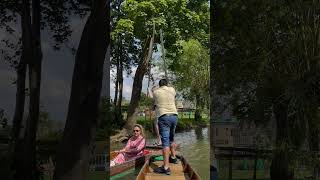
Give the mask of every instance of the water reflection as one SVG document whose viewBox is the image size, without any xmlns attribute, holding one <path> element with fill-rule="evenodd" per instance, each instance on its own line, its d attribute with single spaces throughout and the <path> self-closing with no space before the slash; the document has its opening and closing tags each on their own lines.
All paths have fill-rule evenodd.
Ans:
<svg viewBox="0 0 320 180">
<path fill-rule="evenodd" d="M 180 151 L 183 156 L 185 156 L 191 166 L 198 172 L 202 179 L 210 179 L 209 173 L 210 167 L 210 160 L 209 149 L 210 151 L 209 142 L 209 135 L 208 128 L 199 128 L 201 129 L 196 129 L 192 130 L 189 132 L 179 133 L 179 138 L 177 138 L 177 143 L 181 143 L 181 147 L 182 147 Z"/>
<path fill-rule="evenodd" d="M 204 128 L 198 127 L 195 128 L 195 133 L 197 140 L 201 140 L 205 137 L 203 137 L 202 129 Z"/>
</svg>

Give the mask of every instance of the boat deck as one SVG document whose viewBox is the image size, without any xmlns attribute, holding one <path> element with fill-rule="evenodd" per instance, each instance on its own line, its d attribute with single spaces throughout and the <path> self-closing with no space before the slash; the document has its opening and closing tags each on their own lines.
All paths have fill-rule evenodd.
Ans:
<svg viewBox="0 0 320 180">
<path fill-rule="evenodd" d="M 150 168 L 145 172 L 147 172 L 145 175 L 145 180 L 188 180 L 190 179 L 188 175 L 188 174 L 183 172 L 183 167 L 180 160 L 179 162 L 178 160 L 178 164 L 174 164 L 170 163 L 169 166 L 169 167 L 171 171 L 171 175 L 159 174 L 153 172 L 155 168 L 156 168 L 162 165 L 164 163 L 161 161 L 154 161 L 156 162 L 151 162 L 148 168 Z"/>
</svg>

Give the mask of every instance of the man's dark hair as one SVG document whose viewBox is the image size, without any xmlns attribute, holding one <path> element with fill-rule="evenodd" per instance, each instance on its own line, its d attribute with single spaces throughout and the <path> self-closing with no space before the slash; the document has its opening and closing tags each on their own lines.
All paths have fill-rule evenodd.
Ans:
<svg viewBox="0 0 320 180">
<path fill-rule="evenodd" d="M 162 86 L 167 86 L 168 85 L 168 81 L 165 79 L 161 79 L 159 82 L 159 86 L 161 87 Z"/>
</svg>

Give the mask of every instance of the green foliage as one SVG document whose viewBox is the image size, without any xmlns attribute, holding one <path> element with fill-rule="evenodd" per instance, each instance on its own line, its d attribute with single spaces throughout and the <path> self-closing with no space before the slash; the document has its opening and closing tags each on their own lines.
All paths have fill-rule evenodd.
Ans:
<svg viewBox="0 0 320 180">
<path fill-rule="evenodd" d="M 8 120 L 5 116 L 5 111 L 2 109 L 0 109 L 0 125 L 2 128 L 6 128 L 8 124 Z"/>
<path fill-rule="evenodd" d="M 105 97 L 102 97 L 100 107 L 98 119 L 98 125 L 96 133 L 96 141 L 103 140 L 107 139 L 111 135 L 115 133 L 115 130 L 119 130 L 120 129 L 124 126 L 125 122 L 122 117 L 121 119 L 120 117 L 120 121 L 116 121 L 115 117 L 114 116 L 114 106 L 111 104 L 109 99 Z"/>
<path fill-rule="evenodd" d="M 112 127 L 108 126 L 112 124 L 108 121 L 112 121 L 114 119 L 112 114 L 111 111 L 111 104 L 109 99 L 105 97 L 102 97 L 100 103 L 99 113 L 98 118 L 98 125 L 96 131 L 96 135 L 95 139 L 98 140 L 102 139 L 106 139 L 108 136 L 109 131 L 107 131 L 112 129 Z"/>
<path fill-rule="evenodd" d="M 57 124 L 54 120 L 50 119 L 49 113 L 43 110 L 42 109 L 39 113 L 39 120 L 37 132 L 37 136 L 40 137 L 47 136 L 51 136 L 52 134 L 53 133 L 58 130 L 58 126 L 57 128 L 58 122 Z"/>
<path fill-rule="evenodd" d="M 195 119 L 191 119 L 186 118 L 182 119 L 178 119 L 178 123 L 176 129 L 177 132 L 185 130 L 189 130 L 196 126 L 196 124 L 194 120 Z"/>
<path fill-rule="evenodd" d="M 179 42 L 182 47 L 182 53 L 178 57 L 178 59 L 174 63 L 176 67 L 172 70 L 176 78 L 174 83 L 179 92 L 182 92 L 184 98 L 192 101 L 196 101 L 197 108 L 201 109 L 208 104 L 209 96 L 209 75 L 210 77 L 209 68 L 209 62 L 210 58 L 209 54 L 209 50 L 203 46 L 201 44 L 198 40 L 191 39 L 187 41 L 181 41 Z"/>
<path fill-rule="evenodd" d="M 139 50 L 136 44 L 135 38 L 133 33 L 134 29 L 134 23 L 132 20 L 125 18 L 125 15 L 122 9 L 123 4 L 124 0 L 119 0 L 117 1 L 111 2 L 111 14 L 112 18 L 111 29 L 112 29 L 111 36 L 112 43 L 113 45 L 111 54 L 112 56 L 112 62 L 111 66 L 119 68 L 121 64 L 125 68 L 121 70 L 125 70 L 129 76 L 132 72 L 131 68 L 138 62 L 139 54 Z"/>
<path fill-rule="evenodd" d="M 39 157 L 38 157 L 40 161 L 48 159 L 50 157 L 52 157 L 54 159 L 55 159 L 56 151 L 58 147 L 59 143 L 62 138 L 63 134 L 63 131 L 61 130 L 59 131 L 52 132 L 38 140 L 37 143 L 37 152 Z"/>
<path fill-rule="evenodd" d="M 165 46 L 168 51 L 168 56 L 175 56 L 178 52 L 179 46 L 177 43 L 178 41 L 193 38 L 198 40 L 208 47 L 209 31 L 209 6 L 207 1 L 201 1 L 195 6 L 193 6 L 191 1 L 158 0 L 127 0 L 123 1 L 119 1 L 116 7 L 120 9 L 114 10 L 114 16 L 119 16 L 115 23 L 116 24 L 114 34 L 121 33 L 132 35 L 135 39 L 137 45 L 143 47 L 144 45 L 144 41 L 148 35 L 152 34 L 153 23 L 158 33 L 161 28 L 164 32 L 164 36 Z M 155 43 L 159 43 L 159 33 L 157 36 Z"/>
<path fill-rule="evenodd" d="M 318 84 L 320 75 L 319 58 L 319 41 L 311 40 L 314 35 L 318 30 L 319 20 L 314 19 L 317 7 L 317 3 L 312 6 L 308 2 L 294 1 L 288 5 L 283 1 L 263 1 L 259 2 L 253 1 L 242 1 L 234 0 L 232 1 L 217 3 L 218 8 L 220 11 L 216 14 L 213 45 L 214 73 L 213 71 L 214 84 L 219 94 L 228 94 L 233 96 L 235 111 L 239 116 L 245 117 L 249 117 L 257 122 L 265 122 L 270 119 L 273 105 L 288 101 L 290 126 L 299 132 L 299 138 L 305 137 L 306 114 L 310 114 L 313 108 L 319 106 L 319 93 L 310 93 L 313 92 L 320 92 Z M 307 12 L 314 13 L 311 16 L 307 16 Z M 299 144 L 303 141 L 299 141 L 294 144 Z"/>
<path fill-rule="evenodd" d="M 151 119 L 151 122 L 147 116 L 147 120 L 145 120 L 145 117 L 140 117 L 142 118 L 137 119 L 137 124 L 138 124 L 142 125 L 145 131 L 147 131 L 152 132 L 154 127 L 153 123 L 154 125 L 154 123 Z"/>
<path fill-rule="evenodd" d="M 320 42 L 319 31 L 320 21 L 318 17 L 319 1 L 275 1 L 271 0 L 263 1 L 248 0 L 248 1 L 233 0 L 225 2 L 216 2 L 214 14 L 213 42 L 212 46 L 213 60 L 213 86 L 216 93 L 230 97 L 235 115 L 241 120 L 250 119 L 259 125 L 263 125 L 272 119 L 271 114 L 282 114 L 282 116 L 276 116 L 277 130 L 276 142 L 278 149 L 274 149 L 273 162 L 271 166 L 271 179 L 283 179 L 290 170 L 290 162 L 299 156 L 290 156 L 289 150 L 298 150 L 304 143 L 307 137 L 310 143 L 313 135 L 315 140 L 311 143 L 319 149 L 319 128 L 310 124 L 319 124 L 319 119 L 315 115 L 320 104 L 320 58 Z M 307 132 L 307 124 L 311 130 L 314 134 Z"/>
<path fill-rule="evenodd" d="M 115 36 L 122 33 L 126 33 L 128 35 L 133 35 L 133 31 L 134 29 L 133 24 L 135 23 L 131 20 L 127 19 L 119 19 L 117 22 L 115 29 L 111 34 L 112 37 L 115 38 Z"/>
<path fill-rule="evenodd" d="M 207 124 L 207 122 L 205 120 L 200 122 L 196 122 L 194 119 L 194 118 L 180 118 L 179 117 L 178 122 L 176 129 L 176 132 L 184 131 L 185 130 L 189 130 L 199 126 L 206 126 Z M 154 124 L 153 126 L 154 121 L 152 120 L 150 121 L 148 117 L 146 121 L 144 117 L 141 117 L 141 118 L 137 120 L 137 123 L 142 125 L 142 126 L 146 128 L 144 129 L 151 132 L 152 131 L 153 131 Z"/>
<path fill-rule="evenodd" d="M 72 53 L 75 53 L 76 49 L 75 47 L 71 47 L 67 44 L 72 33 L 71 22 L 70 24 L 71 17 L 76 17 L 85 18 L 89 11 L 90 11 L 91 1 L 87 0 L 74 0 L 58 1 L 44 0 L 40 2 L 41 8 L 41 30 L 46 29 L 51 33 L 48 33 L 54 41 L 51 46 L 56 50 L 60 50 L 61 47 L 65 45 L 70 49 Z M 12 68 L 17 68 L 20 57 L 22 50 L 21 34 L 22 30 L 15 27 L 21 27 L 20 22 L 21 17 L 22 13 L 22 1 L 5 0 L 1 2 L 0 9 L 0 29 L 5 31 L 5 35 L 2 40 L 0 44 L 0 48 L 4 59 Z"/>
<path fill-rule="evenodd" d="M 39 139 L 40 142 L 44 141 L 49 142 L 56 142 L 60 140 L 61 139 L 62 139 L 63 134 L 63 130 L 56 130 L 58 131 L 54 131 L 49 133 L 45 136 Z"/>
<path fill-rule="evenodd" d="M 127 72 L 131 72 L 131 66 L 136 66 L 143 57 L 142 50 L 146 44 L 145 40 L 152 34 L 153 26 L 154 24 L 156 32 L 155 44 L 160 43 L 160 37 L 159 32 L 161 28 L 164 33 L 164 44 L 166 51 L 166 57 L 175 59 L 168 64 L 169 69 L 174 68 L 175 66 L 176 56 L 178 55 L 182 47 L 180 41 L 192 38 L 200 42 L 205 47 L 209 47 L 208 43 L 209 35 L 209 5 L 207 1 L 198 1 L 195 3 L 190 1 L 160 0 L 119 0 L 112 3 L 113 8 L 112 13 L 113 20 L 112 27 L 113 31 L 112 36 L 112 40 L 114 45 L 112 49 L 113 65 L 118 66 L 118 60 L 122 59 Z M 150 105 L 149 101 L 141 104 Z"/>
<path fill-rule="evenodd" d="M 146 96 L 148 95 L 142 92 L 141 94 L 140 103 L 139 102 L 140 107 L 144 107 L 151 108 L 153 104 L 153 99 L 149 97 Z"/>
</svg>

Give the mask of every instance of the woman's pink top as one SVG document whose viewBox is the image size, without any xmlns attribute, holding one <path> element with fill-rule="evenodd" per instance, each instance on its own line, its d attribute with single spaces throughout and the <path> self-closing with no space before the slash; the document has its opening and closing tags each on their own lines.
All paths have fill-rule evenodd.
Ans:
<svg viewBox="0 0 320 180">
<path fill-rule="evenodd" d="M 125 148 L 130 150 L 124 153 L 120 153 L 114 160 L 116 164 L 120 164 L 128 160 L 138 156 L 143 155 L 143 151 L 145 147 L 146 141 L 145 143 L 145 138 L 140 135 L 141 136 L 136 137 L 134 136 L 129 139 Z"/>
<path fill-rule="evenodd" d="M 143 154 L 143 151 L 145 147 L 145 138 L 140 135 L 141 136 L 136 137 L 134 136 L 129 139 L 126 146 L 124 147 L 127 149 L 131 149 L 127 152 L 125 153 L 135 156 L 142 154 Z"/>
</svg>

